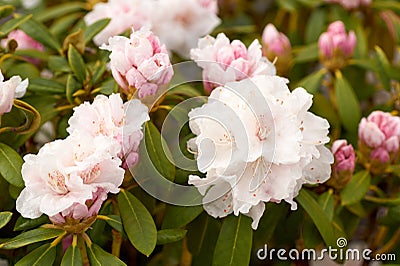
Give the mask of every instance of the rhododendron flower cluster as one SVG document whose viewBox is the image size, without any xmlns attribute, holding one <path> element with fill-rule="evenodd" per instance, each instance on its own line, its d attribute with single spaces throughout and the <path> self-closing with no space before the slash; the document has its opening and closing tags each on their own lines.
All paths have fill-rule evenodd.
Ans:
<svg viewBox="0 0 400 266">
<path fill-rule="evenodd" d="M 173 75 L 173 69 L 171 65 L 168 53 L 166 48 L 152 32 L 144 28 L 137 31 L 133 31 L 129 38 L 121 36 L 117 36 L 110 38 L 108 45 L 104 45 L 100 48 L 111 51 L 110 58 L 110 64 L 113 76 L 118 83 L 124 90 L 127 94 L 131 94 L 138 89 L 138 97 L 142 98 L 148 95 L 155 95 L 157 91 L 161 86 L 169 84 Z"/>
<path fill-rule="evenodd" d="M 381 111 L 374 111 L 366 118 L 363 117 L 359 125 L 359 141 L 358 145 L 363 157 L 363 162 L 369 162 L 373 164 L 371 168 L 372 171 L 379 171 L 380 168 L 384 168 L 389 163 L 394 162 L 398 157 L 400 141 L 400 117 L 391 115 L 392 114 Z"/>
<path fill-rule="evenodd" d="M 215 87 L 222 86 L 229 82 L 241 80 L 258 75 L 275 75 L 276 71 L 274 66 L 267 58 L 262 56 L 261 46 L 257 40 L 254 40 L 247 50 L 245 46 L 241 41 L 235 40 L 231 42 L 222 32 L 217 37 L 207 36 L 199 40 L 197 48 L 191 50 L 191 57 L 203 70 L 203 79 L 205 90 L 210 93 Z"/>
<path fill-rule="evenodd" d="M 137 162 L 138 157 L 137 150 L 142 136 L 141 127 L 143 123 L 149 119 L 147 107 L 143 105 L 137 100 L 132 100 L 123 104 L 119 94 L 114 94 L 109 97 L 102 95 L 97 96 L 92 104 L 86 102 L 75 108 L 75 112 L 70 119 L 68 131 L 70 134 L 66 139 L 53 141 L 44 145 L 37 155 L 29 154 L 25 156 L 22 171 L 25 187 L 17 200 L 17 210 L 26 218 L 36 218 L 43 214 L 47 214 L 54 223 L 63 223 L 67 217 L 75 219 L 83 219 L 97 214 L 103 201 L 107 198 L 107 192 L 118 193 L 126 171 L 121 167 L 122 160 L 128 161 L 129 166 Z"/>
<path fill-rule="evenodd" d="M 329 140 L 327 136 L 329 125 L 326 120 L 308 111 L 312 103 L 312 96 L 301 87 L 290 92 L 285 78 L 263 75 L 240 81 L 228 83 L 213 90 L 207 103 L 189 113 L 189 125 L 196 137 L 188 142 L 188 148 L 196 152 L 198 168 L 202 172 L 207 174 L 206 178 L 190 175 L 189 183 L 195 185 L 204 196 L 204 209 L 214 217 L 223 217 L 233 212 L 236 216 L 242 213 L 253 218 L 252 228 L 256 230 L 260 218 L 263 214 L 266 202 L 279 202 L 283 200 L 291 204 L 293 211 L 297 206 L 293 199 L 297 195 L 303 184 L 313 184 L 325 182 L 330 176 L 333 157 L 330 151 L 324 146 Z"/>
<path fill-rule="evenodd" d="M 159 36 L 162 42 L 166 44 L 168 49 L 174 51 L 184 57 L 188 57 L 189 50 L 196 45 L 198 38 L 210 33 L 221 21 L 217 16 L 218 8 L 216 0 L 188 0 L 184 1 L 176 0 L 153 0 L 145 1 L 135 0 L 131 1 L 117 0 L 111 0 L 106 3 L 101 2 L 94 5 L 94 9 L 85 16 L 85 22 L 90 25 L 101 19 L 110 18 L 111 20 L 107 27 L 94 38 L 94 42 L 98 45 L 108 42 L 108 38 L 121 34 L 133 27 L 135 30 L 139 29 L 143 26 L 149 26 L 155 34 Z M 152 10 L 152 15 L 149 15 L 149 10 Z M 171 35 L 171 29 L 175 31 Z"/>
<path fill-rule="evenodd" d="M 4 77 L 0 70 L 0 115 L 10 112 L 15 98 L 19 98 L 23 97 L 25 93 L 28 86 L 28 79 L 22 80 L 20 76 L 14 76 L 9 79 L 10 80 L 4 81 Z"/>
</svg>

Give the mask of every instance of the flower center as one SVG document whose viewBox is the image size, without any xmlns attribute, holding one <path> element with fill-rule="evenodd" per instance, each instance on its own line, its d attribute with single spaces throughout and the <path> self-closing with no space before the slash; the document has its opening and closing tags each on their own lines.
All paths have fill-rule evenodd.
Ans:
<svg viewBox="0 0 400 266">
<path fill-rule="evenodd" d="M 59 194 L 65 194 L 69 192 L 69 191 L 65 183 L 65 177 L 60 171 L 56 170 L 48 174 L 48 184 L 54 192 L 58 193 Z"/>
</svg>

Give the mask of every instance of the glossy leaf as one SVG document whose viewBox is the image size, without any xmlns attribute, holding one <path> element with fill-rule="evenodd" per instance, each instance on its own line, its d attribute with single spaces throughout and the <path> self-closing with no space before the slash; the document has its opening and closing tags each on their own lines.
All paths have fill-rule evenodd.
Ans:
<svg viewBox="0 0 400 266">
<path fill-rule="evenodd" d="M 358 124 L 361 118 L 361 114 L 360 105 L 358 100 L 354 92 L 352 87 L 339 70 L 335 72 L 335 94 L 338 111 L 343 125 L 348 131 L 353 132 L 357 132 Z"/>
<path fill-rule="evenodd" d="M 61 51 L 61 47 L 59 42 L 55 38 L 43 24 L 33 19 L 30 19 L 20 26 L 20 27 L 24 32 L 37 41 L 41 43 L 45 46 L 53 49 L 59 52 Z"/>
<path fill-rule="evenodd" d="M 174 228 L 178 228 L 182 227 L 186 225 L 192 221 L 203 212 L 203 207 L 201 206 L 180 206 L 168 205 L 166 210 L 165 215 L 162 226 L 162 229 Z"/>
<path fill-rule="evenodd" d="M 251 218 L 248 217 L 241 214 L 240 216 L 230 215 L 225 218 L 218 238 L 214 253 L 212 265 L 216 266 L 221 265 L 231 266 L 236 265 L 249 265 L 252 245 L 252 238 L 253 230 L 251 227 Z"/>
<path fill-rule="evenodd" d="M 365 170 L 359 172 L 354 175 L 353 176 L 350 181 L 343 189 L 340 193 L 342 205 L 349 205 L 354 204 L 358 202 L 364 197 L 368 190 L 369 186 L 371 182 L 371 176 L 369 172 Z"/>
<path fill-rule="evenodd" d="M 296 87 L 302 87 L 312 94 L 316 93 L 321 85 L 322 80 L 327 71 L 325 70 L 327 69 L 323 68 L 307 76 L 300 81 L 299 82 Z"/>
<path fill-rule="evenodd" d="M 84 61 L 82 57 L 76 49 L 72 44 L 69 44 L 68 53 L 68 60 L 69 64 L 77 79 L 82 83 L 86 80 L 86 75 L 87 75 Z"/>
<path fill-rule="evenodd" d="M 2 228 L 11 220 L 13 213 L 8 211 L 3 211 L 5 212 L 0 212 L 0 228 Z"/>
<path fill-rule="evenodd" d="M 302 63 L 314 61 L 318 60 L 318 47 L 317 43 L 313 43 L 306 46 L 298 48 L 293 52 L 296 52 L 294 58 L 295 63 Z"/>
<path fill-rule="evenodd" d="M 0 248 L 5 249 L 13 249 L 25 246 L 30 244 L 47 240 L 55 238 L 65 233 L 65 231 L 64 230 L 48 228 L 39 228 L 33 230 L 22 233 L 19 235 L 13 238 L 7 240 L 0 244 Z"/>
<path fill-rule="evenodd" d="M 34 219 L 25 218 L 21 216 L 19 217 L 18 218 L 14 226 L 14 231 L 18 231 L 31 229 L 43 224 L 47 222 L 49 222 L 48 216 L 44 215 L 43 215 L 38 218 Z"/>
<path fill-rule="evenodd" d="M 187 230 L 181 229 L 164 229 L 157 232 L 157 245 L 162 245 L 175 242 L 180 240 L 184 238 L 186 234 Z"/>
<path fill-rule="evenodd" d="M 112 227 L 116 230 L 120 232 L 123 232 L 123 228 L 121 220 L 121 217 L 117 215 L 107 215 L 109 216 L 104 216 L 108 218 L 104 220 Z"/>
<path fill-rule="evenodd" d="M 325 27 L 325 23 L 326 13 L 325 9 L 315 9 L 311 14 L 308 20 L 306 29 L 305 34 L 305 41 L 308 43 L 317 42 L 319 36 L 323 31 Z"/>
<path fill-rule="evenodd" d="M 77 245 L 73 245 L 73 244 L 69 246 L 64 255 L 61 262 L 61 266 L 79 266 L 83 265 L 82 256 L 80 250 Z"/>
<path fill-rule="evenodd" d="M 36 266 L 49 265 L 53 265 L 56 255 L 56 247 L 51 245 L 50 243 L 41 246 L 37 248 L 24 257 L 15 264 L 15 266 Z"/>
<path fill-rule="evenodd" d="M 24 182 L 22 178 L 21 170 L 23 161 L 20 155 L 13 149 L 4 143 L 0 143 L 0 175 L 4 177 L 9 183 L 17 187 L 24 187 Z"/>
<path fill-rule="evenodd" d="M 175 177 L 175 166 L 171 162 L 172 156 L 165 141 L 156 127 L 152 122 L 148 121 L 145 125 L 144 133 L 144 137 L 146 145 L 146 151 L 151 160 L 151 163 L 162 176 L 171 181 L 173 181 Z"/>
<path fill-rule="evenodd" d="M 43 22 L 47 21 L 52 19 L 61 17 L 69 13 L 75 12 L 86 9 L 86 7 L 85 3 L 79 2 L 66 2 L 68 3 L 59 4 L 49 8 L 47 8 L 37 15 L 37 20 Z"/>
<path fill-rule="evenodd" d="M 118 202 L 123 225 L 125 231 L 130 241 L 137 250 L 147 256 L 151 254 L 155 247 L 157 239 L 157 232 L 155 224 L 153 218 L 143 204 L 134 196 L 126 190 L 122 190 L 118 195 Z"/>
<path fill-rule="evenodd" d="M 333 191 L 331 190 L 329 190 L 319 196 L 318 201 L 318 202 L 326 214 L 330 222 L 331 221 L 333 220 L 334 212 L 334 198 Z"/>
<path fill-rule="evenodd" d="M 375 56 L 376 66 L 377 64 L 378 75 L 382 84 L 385 89 L 390 91 L 391 87 L 390 82 L 390 78 L 388 74 L 390 66 L 390 64 L 384 52 L 380 47 L 376 46 L 375 49 L 376 54 Z"/>
<path fill-rule="evenodd" d="M 11 31 L 17 28 L 24 23 L 30 19 L 31 19 L 32 15 L 31 14 L 29 15 L 19 16 L 6 22 L 2 25 L 0 27 L 0 38 L 2 38 L 9 34 Z"/>
<path fill-rule="evenodd" d="M 115 256 L 105 251 L 100 247 L 94 243 L 87 247 L 87 252 L 89 260 L 91 266 L 108 266 L 112 265 L 113 266 L 126 265 L 125 263 Z"/>
<path fill-rule="evenodd" d="M 310 216 L 321 235 L 324 240 L 325 244 L 329 246 L 334 246 L 336 243 L 336 239 L 332 225 L 332 224 L 329 220 L 328 216 L 323 209 L 313 197 L 312 194 L 305 189 L 301 189 L 298 196 L 297 195 L 296 200 L 308 214 Z"/>
<path fill-rule="evenodd" d="M 57 94 L 61 94 L 65 93 L 65 85 L 56 81 L 47 79 L 39 78 L 35 78 L 37 79 L 29 79 L 29 84 L 28 91 L 31 91 L 37 93 L 46 93 Z"/>
<path fill-rule="evenodd" d="M 95 23 L 94 23 L 90 25 L 84 30 L 84 34 L 85 42 L 86 43 L 90 42 L 93 38 L 94 37 L 107 26 L 111 19 L 107 18 L 96 21 Z"/>
</svg>

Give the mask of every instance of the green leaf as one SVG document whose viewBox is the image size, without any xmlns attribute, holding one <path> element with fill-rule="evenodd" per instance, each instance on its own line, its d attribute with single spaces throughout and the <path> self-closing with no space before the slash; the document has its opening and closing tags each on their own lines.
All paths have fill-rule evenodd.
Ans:
<svg viewBox="0 0 400 266">
<path fill-rule="evenodd" d="M 323 32 L 325 25 L 326 12 L 325 9 L 323 9 L 317 8 L 319 9 L 314 9 L 310 16 L 309 20 L 308 20 L 306 29 L 305 34 L 305 39 L 306 43 L 308 43 L 317 42 L 320 34 Z"/>
<path fill-rule="evenodd" d="M 157 245 L 162 245 L 178 241 L 184 238 L 186 234 L 187 230 L 181 229 L 164 229 L 157 232 Z"/>
<path fill-rule="evenodd" d="M 18 218 L 16 222 L 14 227 L 14 231 L 18 231 L 31 229 L 43 224 L 47 222 L 49 222 L 48 216 L 44 215 L 43 215 L 38 218 L 34 219 L 25 218 L 21 216 L 19 217 Z"/>
<path fill-rule="evenodd" d="M 123 225 L 124 228 L 130 241 L 137 250 L 147 256 L 149 256 L 155 248 L 157 239 L 157 230 L 153 219 L 151 215 L 142 203 L 134 196 L 126 190 L 122 190 L 118 195 L 118 202 Z"/>
<path fill-rule="evenodd" d="M 50 243 L 41 246 L 37 248 L 24 257 L 15 264 L 15 266 L 36 266 L 49 265 L 53 265 L 56 255 L 56 247 L 51 245 Z"/>
<path fill-rule="evenodd" d="M 38 21 L 43 22 L 56 18 L 58 18 L 70 13 L 72 13 L 83 10 L 86 10 L 86 6 L 85 3 L 79 2 L 69 2 L 67 3 L 59 4 L 49 8 L 44 9 L 41 13 L 34 17 L 38 20 Z"/>
<path fill-rule="evenodd" d="M 379 77 L 381 81 L 383 86 L 385 89 L 390 91 L 391 88 L 390 83 L 390 78 L 388 74 L 390 68 L 390 64 L 384 52 L 380 47 L 376 46 L 375 47 L 376 56 L 375 59 L 376 63 Z"/>
<path fill-rule="evenodd" d="M 162 229 L 177 228 L 183 227 L 192 221 L 203 212 L 203 207 L 201 206 L 180 206 L 168 205 L 165 214 L 162 226 Z"/>
<path fill-rule="evenodd" d="M 14 64 L 12 68 L 8 69 L 7 70 L 7 75 L 10 76 L 19 75 L 22 79 L 29 78 L 36 78 L 40 77 L 40 73 L 38 69 L 35 65 L 28 63 L 22 62 L 24 63 L 18 63 Z"/>
<path fill-rule="evenodd" d="M 24 187 L 24 182 L 22 178 L 21 170 L 23 162 L 21 157 L 15 150 L 3 143 L 0 143 L 0 175 L 4 177 L 9 183 L 17 187 Z"/>
<path fill-rule="evenodd" d="M 99 20 L 92 24 L 87 27 L 84 31 L 85 42 L 86 44 L 92 40 L 96 35 L 106 27 L 111 20 L 112 19 L 107 18 L 105 19 L 103 19 Z"/>
<path fill-rule="evenodd" d="M 4 5 L 0 6 L 0 18 L 3 18 L 9 16 L 15 9 L 15 7 L 11 5 Z"/>
<path fill-rule="evenodd" d="M 332 222 L 334 215 L 334 200 L 333 191 L 331 190 L 329 190 L 319 196 L 318 201 L 318 202 L 326 214 L 329 220 L 330 221 Z"/>
<path fill-rule="evenodd" d="M 82 256 L 80 250 L 77 246 L 78 245 L 70 245 L 66 251 L 63 257 L 61 262 L 61 266 L 79 266 L 83 265 Z"/>
<path fill-rule="evenodd" d="M 0 212 L 0 228 L 2 228 L 10 221 L 13 214 L 14 213 L 7 211 L 3 211 L 5 212 Z"/>
<path fill-rule="evenodd" d="M 319 52 L 317 43 L 312 43 L 308 45 L 294 49 L 293 48 L 293 52 L 295 52 L 295 56 L 294 59 L 295 63 L 303 63 L 307 62 L 316 61 L 318 60 L 318 54 Z"/>
<path fill-rule="evenodd" d="M 339 70 L 335 71 L 335 94 L 338 111 L 342 122 L 344 127 L 351 132 L 357 132 L 358 124 L 361 118 L 361 114 L 360 105 L 358 100 L 354 92 L 352 87 Z"/>
<path fill-rule="evenodd" d="M 85 63 L 82 57 L 76 49 L 72 44 L 69 45 L 68 54 L 68 58 L 69 64 L 77 79 L 82 83 L 86 80 L 86 76 L 87 76 L 86 70 Z"/>
<path fill-rule="evenodd" d="M 108 218 L 104 220 L 111 226 L 111 227 L 120 232 L 123 232 L 123 228 L 121 220 L 121 217 L 117 215 L 109 215 L 107 216 L 103 216 Z"/>
<path fill-rule="evenodd" d="M 61 53 L 61 48 L 60 44 L 57 40 L 48 30 L 43 24 L 33 19 L 30 19 L 20 26 L 20 27 L 24 32 L 37 41 L 41 43 L 45 46 L 49 48 L 51 48 Z"/>
<path fill-rule="evenodd" d="M 69 65 L 67 60 L 64 57 L 60 56 L 51 56 L 50 55 L 48 65 L 49 63 L 49 69 L 56 73 L 57 74 L 61 72 L 67 72 L 67 73 L 72 71 Z"/>
<path fill-rule="evenodd" d="M 89 260 L 91 266 L 111 266 L 109 265 L 115 266 L 122 265 L 126 265 L 125 263 L 115 256 L 105 251 L 100 247 L 94 243 L 87 247 L 87 251 Z"/>
<path fill-rule="evenodd" d="M 214 253 L 213 261 L 213 265 L 217 266 L 220 265 L 249 265 L 252 245 L 252 236 L 253 232 L 251 226 L 251 218 L 248 217 L 241 214 L 240 216 L 229 215 L 229 216 L 225 218 L 218 238 Z"/>
<path fill-rule="evenodd" d="M 70 74 L 67 79 L 66 86 L 66 92 L 65 90 L 67 100 L 72 104 L 74 104 L 73 94 L 83 86 L 75 79 L 74 75 Z"/>
<path fill-rule="evenodd" d="M 400 12 L 400 3 L 397 1 L 372 1 L 370 7 L 371 5 L 371 8 L 379 10 L 392 10 L 396 12 Z"/>
<path fill-rule="evenodd" d="M 327 71 L 326 70 L 325 68 L 320 69 L 320 70 L 310 74 L 301 80 L 299 82 L 296 87 L 302 87 L 312 94 L 316 93 L 321 85 L 322 80 Z"/>
<path fill-rule="evenodd" d="M 308 214 L 310 216 L 321 235 L 324 241 L 327 246 L 336 246 L 336 238 L 334 232 L 333 226 L 323 208 L 318 203 L 314 198 L 310 192 L 305 189 L 301 189 L 298 196 L 297 195 L 296 200 Z"/>
<path fill-rule="evenodd" d="M 271 202 L 265 204 L 266 206 L 265 215 L 262 216 L 260 220 L 258 229 L 254 233 L 254 237 L 256 241 L 261 241 L 259 242 L 261 245 L 270 241 L 274 234 L 275 230 L 279 224 L 281 220 L 285 216 L 288 211 L 287 205 L 278 204 Z"/>
<path fill-rule="evenodd" d="M 13 249 L 25 246 L 30 244 L 47 240 L 55 238 L 65 233 L 65 231 L 64 230 L 49 228 L 39 228 L 33 230 L 22 233 L 19 235 L 0 244 L 0 248 L 5 249 Z"/>
<path fill-rule="evenodd" d="M 34 92 L 37 93 L 61 94 L 65 93 L 65 85 L 56 81 L 47 79 L 40 78 L 37 78 L 33 79 L 29 79 L 29 84 L 28 91 Z"/>
<path fill-rule="evenodd" d="M 145 125 L 144 135 L 146 146 L 146 151 L 150 159 L 152 164 L 160 174 L 168 180 L 173 181 L 175 177 L 175 165 L 169 160 L 172 160 L 172 156 L 170 151 L 165 141 L 156 127 L 151 121 L 147 121 Z"/>
<path fill-rule="evenodd" d="M 82 17 L 82 14 L 80 13 L 74 13 L 60 18 L 55 21 L 50 27 L 49 29 L 50 33 L 57 37 L 64 34 L 69 31 L 69 30 L 76 21 Z"/>
<path fill-rule="evenodd" d="M 30 14 L 31 15 L 18 16 L 18 17 L 8 21 L 3 24 L 0 28 L 0 38 L 2 38 L 9 34 L 10 32 L 18 27 L 30 19 L 31 19 L 32 15 Z"/>
<path fill-rule="evenodd" d="M 365 170 L 359 172 L 354 175 L 350 181 L 343 189 L 340 193 L 342 205 L 351 205 L 356 203 L 360 201 L 364 197 L 368 190 L 369 186 L 371 182 L 371 177 L 369 172 Z"/>
</svg>

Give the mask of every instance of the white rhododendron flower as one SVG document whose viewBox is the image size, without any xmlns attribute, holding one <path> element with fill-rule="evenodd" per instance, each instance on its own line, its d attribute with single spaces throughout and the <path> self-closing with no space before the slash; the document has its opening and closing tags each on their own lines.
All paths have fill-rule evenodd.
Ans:
<svg viewBox="0 0 400 266">
<path fill-rule="evenodd" d="M 121 161 L 117 155 L 120 149 L 118 142 L 112 138 L 105 136 L 94 137 L 88 134 L 76 132 L 63 140 L 58 140 L 45 144 L 39 151 L 37 155 L 29 154 L 24 157 L 24 163 L 22 167 L 22 174 L 25 186 L 16 202 L 16 207 L 23 217 L 34 219 L 44 214 L 48 215 L 51 220 L 53 216 L 56 222 L 60 221 L 60 217 L 70 217 L 76 219 L 86 218 L 97 212 L 90 209 L 86 204 L 99 198 L 101 202 L 97 203 L 100 207 L 108 192 L 117 193 L 124 177 L 124 170 L 120 167 Z"/>
<path fill-rule="evenodd" d="M 0 70 L 0 115 L 10 112 L 15 98 L 19 98 L 23 97 L 25 93 L 28 86 L 28 79 L 22 80 L 20 76 L 14 76 L 9 79 L 10 80 L 4 81 L 4 77 Z"/>
<path fill-rule="evenodd" d="M 87 14 L 84 18 L 87 25 L 90 25 L 102 19 L 109 18 L 111 19 L 109 23 L 100 33 L 95 36 L 93 40 L 96 45 L 100 45 L 104 43 L 107 43 L 109 38 L 123 33 L 131 28 L 138 29 L 151 23 L 148 10 L 152 10 L 153 1 L 129 0 L 130 1 L 122 0 L 110 0 L 106 3 L 100 2 L 95 4 L 92 11 Z"/>
<path fill-rule="evenodd" d="M 196 137 L 188 142 L 188 148 L 197 153 L 197 162 L 199 170 L 207 173 L 206 179 L 191 175 L 188 183 L 195 185 L 204 196 L 203 201 L 205 210 L 214 217 L 223 217 L 233 212 L 236 216 L 242 213 L 253 218 L 252 228 L 256 229 L 265 208 L 265 202 L 279 202 L 283 200 L 291 204 L 293 210 L 298 207 L 292 199 L 297 196 L 302 184 L 313 184 L 325 182 L 330 176 L 333 157 L 329 149 L 323 146 L 330 140 L 327 136 L 329 126 L 328 121 L 308 111 L 312 104 L 312 95 L 300 88 L 290 91 L 287 85 L 287 80 L 281 77 L 265 75 L 230 83 L 213 90 L 207 103 L 189 113 L 189 124 Z"/>
<path fill-rule="evenodd" d="M 262 48 L 258 40 L 254 40 L 248 48 L 239 40 L 230 41 L 225 35 L 224 33 L 219 33 L 216 38 L 208 35 L 198 41 L 198 47 L 191 50 L 191 57 L 203 70 L 203 79 L 205 90 L 210 93 L 215 87 L 222 86 L 229 82 L 238 81 L 258 75 L 276 75 L 276 70 L 274 66 L 267 58 L 262 56 Z"/>
<path fill-rule="evenodd" d="M 189 53 L 190 49 L 195 47 L 199 38 L 209 34 L 216 26 L 220 24 L 220 20 L 216 14 L 217 10 L 218 10 L 216 0 L 158 0 L 152 18 L 152 31 L 160 38 L 161 42 L 166 44 L 167 48 L 177 53 L 181 56 L 186 58 L 189 57 Z"/>
<path fill-rule="evenodd" d="M 99 95 L 94 99 L 93 103 L 85 102 L 79 106 L 74 108 L 74 113 L 67 123 L 71 126 L 67 128 L 67 132 L 71 134 L 75 132 L 84 132 L 94 137 L 99 136 L 107 136 L 116 140 L 119 145 L 118 154 L 119 158 L 125 159 L 124 166 L 128 168 L 137 162 L 138 158 L 138 149 L 140 142 L 143 137 L 142 128 L 142 124 L 149 120 L 148 108 L 138 100 L 134 99 L 124 103 L 119 94 L 113 94 L 108 97 L 103 95 Z"/>
</svg>

